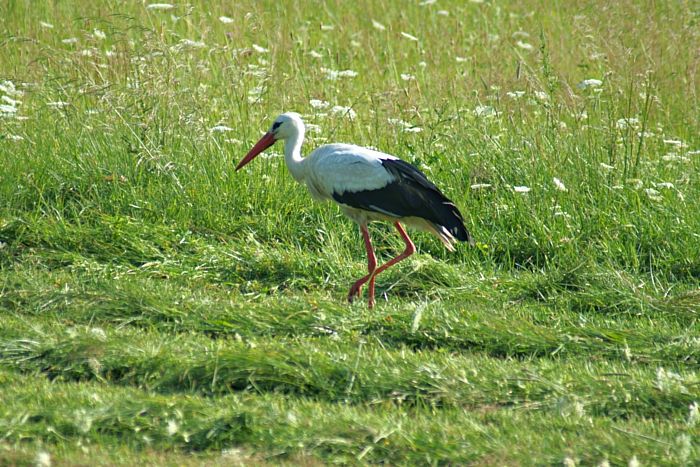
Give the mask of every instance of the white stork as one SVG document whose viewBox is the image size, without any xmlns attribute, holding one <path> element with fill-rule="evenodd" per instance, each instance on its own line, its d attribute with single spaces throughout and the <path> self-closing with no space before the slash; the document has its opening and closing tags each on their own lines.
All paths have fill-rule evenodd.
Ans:
<svg viewBox="0 0 700 467">
<path fill-rule="evenodd" d="M 359 225 L 364 241 L 368 258 L 368 274 L 359 279 L 351 286 L 348 296 L 350 302 L 361 293 L 362 286 L 369 281 L 368 304 L 370 308 L 374 305 L 375 281 L 377 275 L 415 252 L 415 246 L 400 223 L 430 232 L 437 236 L 450 251 L 454 251 L 453 244 L 457 241 L 473 242 L 463 223 L 463 218 L 456 206 L 416 167 L 394 156 L 366 148 L 347 144 L 330 144 L 319 147 L 306 157 L 302 159 L 301 150 L 305 132 L 305 126 L 299 114 L 289 111 L 277 117 L 269 131 L 260 139 L 236 167 L 236 172 L 279 139 L 284 141 L 285 162 L 294 179 L 301 183 L 305 183 L 312 197 L 317 200 L 334 200 L 344 213 Z M 404 252 L 378 267 L 367 227 L 368 222 L 377 220 L 392 221 L 406 245 Z"/>
</svg>

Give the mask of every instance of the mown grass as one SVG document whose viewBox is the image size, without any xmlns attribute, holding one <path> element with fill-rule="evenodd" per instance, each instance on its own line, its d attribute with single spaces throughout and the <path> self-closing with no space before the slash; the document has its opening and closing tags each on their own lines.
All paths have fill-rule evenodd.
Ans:
<svg viewBox="0 0 700 467">
<path fill-rule="evenodd" d="M 0 319 L 0 464 L 183 465 L 372 463 L 510 465 L 693 465 L 698 463 L 700 260 L 698 56 L 700 12 L 692 2 L 439 2 L 296 2 L 192 2 L 164 10 L 147 8 L 147 3 L 9 1 L 0 5 Z M 300 111 L 310 125 L 308 147 L 339 140 L 376 147 L 418 164 L 461 208 L 478 245 L 449 254 L 429 235 L 414 234 L 420 253 L 378 278 L 379 305 L 373 310 L 343 301 L 350 284 L 365 271 L 364 250 L 356 227 L 331 206 L 317 205 L 287 174 L 277 147 L 239 174 L 231 169 L 278 112 Z M 390 226 L 372 226 L 379 255 L 385 260 L 403 247 Z M 350 69 L 356 77 L 332 75 Z"/>
</svg>

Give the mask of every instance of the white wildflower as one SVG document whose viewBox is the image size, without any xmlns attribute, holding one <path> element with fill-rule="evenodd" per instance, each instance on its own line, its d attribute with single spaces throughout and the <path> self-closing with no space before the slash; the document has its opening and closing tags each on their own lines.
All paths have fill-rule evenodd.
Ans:
<svg viewBox="0 0 700 467">
<path fill-rule="evenodd" d="M 79 41 L 78 38 L 72 37 L 71 38 L 67 38 L 62 40 L 61 42 L 65 44 L 74 44 L 78 42 Z"/>
<path fill-rule="evenodd" d="M 628 463 L 628 467 L 641 467 L 641 465 L 636 456 L 635 454 L 629 461 Z"/>
<path fill-rule="evenodd" d="M 467 58 L 459 56 L 455 56 L 456 62 L 460 63 L 467 62 L 468 60 Z"/>
<path fill-rule="evenodd" d="M 479 105 L 474 108 L 474 114 L 478 117 L 488 117 L 497 115 L 497 111 L 491 106 L 485 105 Z"/>
<path fill-rule="evenodd" d="M 322 32 L 323 31 L 330 31 L 335 29 L 334 25 L 329 25 L 321 24 L 320 28 Z"/>
<path fill-rule="evenodd" d="M 643 185 L 643 181 L 639 179 L 633 178 L 629 179 L 627 179 L 626 182 L 632 188 L 636 190 L 642 189 Z"/>
<path fill-rule="evenodd" d="M 534 47 L 532 44 L 518 40 L 516 43 L 517 46 L 522 49 L 530 51 L 534 49 Z"/>
<path fill-rule="evenodd" d="M 20 141 L 24 140 L 24 137 L 20 136 L 21 135 L 8 134 L 7 137 L 9 140 L 14 141 Z"/>
<path fill-rule="evenodd" d="M 322 132 L 322 128 L 319 125 L 315 124 L 307 123 L 309 124 L 305 124 L 306 128 L 306 130 L 310 133 L 320 133 Z"/>
<path fill-rule="evenodd" d="M 513 186 L 514 191 L 518 193 L 527 193 L 531 191 L 531 188 L 526 186 Z"/>
<path fill-rule="evenodd" d="M 663 139 L 663 143 L 679 147 L 681 147 L 683 146 L 683 142 L 681 140 L 669 139 Z"/>
<path fill-rule="evenodd" d="M 52 464 L 51 457 L 49 453 L 45 451 L 39 451 L 36 455 L 36 456 L 34 460 L 34 465 L 38 467 L 50 467 Z"/>
<path fill-rule="evenodd" d="M 356 113 L 351 107 L 339 106 L 335 106 L 330 110 L 335 114 L 341 114 L 353 121 L 356 117 Z"/>
<path fill-rule="evenodd" d="M 700 150 L 692 150 L 687 152 L 687 155 L 695 156 L 696 155 L 700 155 Z"/>
<path fill-rule="evenodd" d="M 517 99 L 523 96 L 524 96 L 525 92 L 523 91 L 508 91 L 510 92 L 506 92 L 506 96 L 511 97 L 509 98 Z"/>
<path fill-rule="evenodd" d="M 313 50 L 308 53 L 309 57 L 310 56 L 317 59 L 322 58 L 322 54 L 319 53 Z"/>
<path fill-rule="evenodd" d="M 46 105 L 53 108 L 58 109 L 62 109 L 68 106 L 70 104 L 69 103 L 62 101 L 54 101 L 50 102 L 47 102 Z"/>
<path fill-rule="evenodd" d="M 376 29 L 382 31 L 383 31 L 387 28 L 382 24 L 373 19 L 372 20 L 372 26 Z"/>
<path fill-rule="evenodd" d="M 425 0 L 418 5 L 420 6 L 427 6 L 435 4 L 437 0 Z"/>
<path fill-rule="evenodd" d="M 320 68 L 322 72 L 326 73 L 327 79 L 332 80 L 336 80 L 339 78 L 352 78 L 357 77 L 358 73 L 352 70 L 345 70 L 341 71 L 324 68 Z"/>
<path fill-rule="evenodd" d="M 597 467 L 610 467 L 610 464 L 608 460 L 607 459 L 603 459 L 598 465 Z"/>
<path fill-rule="evenodd" d="M 693 402 L 689 407 L 689 411 L 687 423 L 688 427 L 694 427 L 700 423 L 700 407 L 698 402 Z"/>
<path fill-rule="evenodd" d="M 230 24 L 234 22 L 234 19 L 226 16 L 221 16 L 218 18 L 221 23 L 226 24 Z"/>
<path fill-rule="evenodd" d="M 662 156 L 662 160 L 669 162 L 687 162 L 691 161 L 687 157 L 681 156 L 676 153 L 670 152 L 672 153 L 667 153 L 666 155 Z"/>
<path fill-rule="evenodd" d="M 656 373 L 656 388 L 662 392 L 668 392 L 675 391 L 686 392 L 687 390 L 683 384 L 683 378 L 680 374 L 667 370 L 662 367 L 658 367 Z"/>
<path fill-rule="evenodd" d="M 613 170 L 614 168 L 614 166 L 604 163 L 599 163 L 600 167 L 605 170 Z"/>
<path fill-rule="evenodd" d="M 50 23 L 42 21 L 39 22 L 39 23 L 42 28 L 49 29 L 53 29 L 54 27 L 54 25 Z"/>
<path fill-rule="evenodd" d="M 512 38 L 516 39 L 521 38 L 525 38 L 525 39 L 530 37 L 530 34 L 524 31 L 516 31 L 512 34 Z"/>
<path fill-rule="evenodd" d="M 576 86 L 580 89 L 593 88 L 599 87 L 602 85 L 602 81 L 597 79 L 586 79 L 582 81 Z"/>
<path fill-rule="evenodd" d="M 234 129 L 230 127 L 223 125 L 217 125 L 213 127 L 210 130 L 211 133 L 221 133 L 231 131 L 235 130 Z"/>
<path fill-rule="evenodd" d="M 107 38 L 106 34 L 102 31 L 98 29 L 94 29 L 93 31 L 93 35 L 96 39 L 101 40 L 103 40 Z"/>
<path fill-rule="evenodd" d="M 424 61 L 422 61 L 418 63 L 418 66 L 422 68 L 426 68 L 427 67 L 427 63 Z"/>
<path fill-rule="evenodd" d="M 2 115 L 6 116 L 10 114 L 13 114 L 17 112 L 17 108 L 13 106 L 4 104 L 0 104 L 0 115 Z"/>
<path fill-rule="evenodd" d="M 405 128 L 404 130 L 405 132 L 412 133 L 418 133 L 423 131 L 424 130 L 420 127 L 414 126 L 415 127 Z"/>
<path fill-rule="evenodd" d="M 308 102 L 313 108 L 318 109 L 322 109 L 330 107 L 330 103 L 326 101 L 317 99 L 312 99 Z"/>
<path fill-rule="evenodd" d="M 418 41 L 418 38 L 412 35 L 405 32 L 401 32 L 400 34 L 405 38 L 410 40 L 413 41 Z"/>
<path fill-rule="evenodd" d="M 437 15 L 446 17 L 449 16 L 449 11 L 445 10 L 439 10 L 435 13 L 437 13 Z"/>
<path fill-rule="evenodd" d="M 20 97 L 24 94 L 23 91 L 16 89 L 14 83 L 8 80 L 6 80 L 0 83 L 0 91 L 8 95 L 9 96 Z"/>
<path fill-rule="evenodd" d="M 666 189 L 670 189 L 674 188 L 674 184 L 670 182 L 660 182 L 654 184 L 656 188 Z"/>
<path fill-rule="evenodd" d="M 564 467 L 575 467 L 576 465 L 576 464 L 575 460 L 570 457 L 566 456 L 568 457 L 565 457 L 562 463 Z"/>
<path fill-rule="evenodd" d="M 168 435 L 172 436 L 176 434 L 179 430 L 179 426 L 177 422 L 174 420 L 169 420 L 167 424 L 167 428 L 166 428 Z"/>
<path fill-rule="evenodd" d="M 409 81 L 414 80 L 416 79 L 414 75 L 406 73 L 402 73 L 400 76 L 403 81 Z"/>
<path fill-rule="evenodd" d="M 629 127 L 634 127 L 638 125 L 640 121 L 636 118 L 621 118 L 623 119 L 618 119 L 616 122 L 616 128 L 619 129 L 626 129 Z"/>
<path fill-rule="evenodd" d="M 476 183 L 478 184 L 473 184 L 469 187 L 473 190 L 479 190 L 492 187 L 492 184 L 486 183 Z"/>
<path fill-rule="evenodd" d="M 541 101 L 545 101 L 549 99 L 549 95 L 545 92 L 541 91 L 534 91 L 534 94 L 537 99 Z"/>
<path fill-rule="evenodd" d="M 268 53 L 269 51 L 268 49 L 257 44 L 253 44 L 252 47 L 257 53 Z"/>
<path fill-rule="evenodd" d="M 0 99 L 3 103 L 4 102 L 9 105 L 15 107 L 19 104 L 21 104 L 21 101 L 13 99 L 9 96 L 3 95 Z"/>
<path fill-rule="evenodd" d="M 553 182 L 557 190 L 565 192 L 568 191 L 568 190 L 561 180 L 556 177 L 554 177 L 553 180 Z"/>
<path fill-rule="evenodd" d="M 660 192 L 653 188 L 647 188 L 646 187 L 645 192 L 649 198 L 655 201 L 661 201 L 662 197 L 660 196 Z"/>
<path fill-rule="evenodd" d="M 149 10 L 170 10 L 174 8 L 174 5 L 166 3 L 155 3 L 145 6 Z"/>
</svg>

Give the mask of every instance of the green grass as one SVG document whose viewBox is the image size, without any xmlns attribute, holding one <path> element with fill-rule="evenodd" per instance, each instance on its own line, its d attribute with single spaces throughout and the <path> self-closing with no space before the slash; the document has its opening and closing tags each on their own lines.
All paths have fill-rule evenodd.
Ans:
<svg viewBox="0 0 700 467">
<path fill-rule="evenodd" d="M 700 10 L 691 2 L 434 2 L 298 2 L 189 2 L 164 10 L 147 9 L 143 2 L 33 2 L 13 0 L 0 4 L 0 370 L 0 465 L 181 465 L 462 464 L 489 465 L 696 465 L 700 460 L 698 438 L 700 391 L 700 208 L 699 68 Z M 298 110 L 313 127 L 306 148 L 337 140 L 376 147 L 419 165 L 460 207 L 477 244 L 449 253 L 430 235 L 412 233 L 420 253 L 378 277 L 378 307 L 345 303 L 347 289 L 367 268 L 358 229 L 333 206 L 313 203 L 304 187 L 293 182 L 280 157 L 261 158 L 237 174 L 232 169 L 278 113 Z M 390 226 L 371 226 L 380 258 L 385 261 L 404 247 Z M 354 70 L 358 76 L 332 78 L 332 71 Z M 352 107 L 350 116 L 333 106 Z M 594 78 L 600 86 L 579 85 Z"/>
</svg>

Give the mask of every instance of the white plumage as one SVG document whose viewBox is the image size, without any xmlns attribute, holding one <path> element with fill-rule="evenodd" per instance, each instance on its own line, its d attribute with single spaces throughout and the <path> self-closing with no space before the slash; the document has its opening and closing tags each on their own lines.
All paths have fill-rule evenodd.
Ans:
<svg viewBox="0 0 700 467">
<path fill-rule="evenodd" d="M 330 144 L 319 147 L 305 158 L 300 155 L 305 132 L 303 121 L 297 113 L 289 112 L 279 116 L 270 129 L 236 167 L 237 171 L 278 140 L 284 140 L 285 161 L 292 175 L 297 181 L 306 185 L 312 197 L 317 200 L 334 200 L 345 214 L 359 224 L 368 254 L 368 274 L 354 283 L 348 295 L 350 301 L 360 294 L 362 285 L 369 282 L 369 307 L 374 305 L 374 283 L 377 274 L 413 253 L 416 248 L 398 221 L 435 234 L 450 250 L 456 241 L 471 241 L 458 209 L 418 169 L 394 156 L 360 146 L 345 144 Z M 406 244 L 404 252 L 378 268 L 367 227 L 368 221 L 385 220 L 393 222 Z"/>
</svg>

